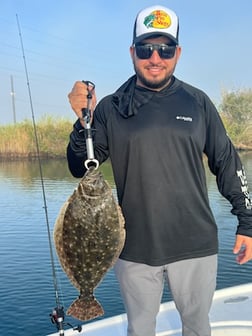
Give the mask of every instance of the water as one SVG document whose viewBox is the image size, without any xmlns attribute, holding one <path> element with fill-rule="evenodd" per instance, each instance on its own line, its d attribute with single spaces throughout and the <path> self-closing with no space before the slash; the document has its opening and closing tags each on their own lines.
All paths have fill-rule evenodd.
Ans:
<svg viewBox="0 0 252 336">
<path fill-rule="evenodd" d="M 37 162 L 13 162 L 9 163 L 1 162 L 0 167 L 0 185 L 1 207 L 0 230 L 0 335 L 9 336 L 42 336 L 56 331 L 55 325 L 51 323 L 49 315 L 55 306 L 55 293 L 53 283 L 49 246 L 43 199 L 39 170 Z M 220 246 L 218 280 L 217 288 L 252 282 L 252 275 L 251 262 L 241 266 L 237 265 L 232 250 L 237 221 L 235 216 L 230 214 L 231 206 L 216 190 L 215 179 L 211 174 L 207 173 L 210 200 L 219 228 Z M 42 167 L 46 196 L 48 215 L 51 233 L 60 208 L 76 186 L 79 180 L 70 177 L 65 160 L 44 162 Z M 119 287 L 111 270 L 96 291 L 96 296 L 101 302 L 105 310 L 104 318 L 125 312 L 120 296 Z M 77 295 L 75 288 L 71 285 L 55 259 L 60 296 L 66 309 Z M 250 187 L 252 191 L 252 153 L 246 153 L 241 156 L 246 169 Z M 107 180 L 113 181 L 109 164 L 105 164 L 102 169 Z M 171 299 L 169 292 L 165 287 L 163 301 Z M 79 321 L 66 317 L 65 321 L 76 325 Z"/>
</svg>

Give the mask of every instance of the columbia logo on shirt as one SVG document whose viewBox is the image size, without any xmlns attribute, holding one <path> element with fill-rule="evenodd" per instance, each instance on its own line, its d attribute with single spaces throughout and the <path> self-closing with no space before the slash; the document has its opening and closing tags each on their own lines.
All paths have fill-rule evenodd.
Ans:
<svg viewBox="0 0 252 336">
<path fill-rule="evenodd" d="M 192 122 L 193 118 L 192 120 L 192 117 L 180 116 L 176 116 L 177 121 L 178 120 L 181 120 L 187 122 Z"/>
</svg>

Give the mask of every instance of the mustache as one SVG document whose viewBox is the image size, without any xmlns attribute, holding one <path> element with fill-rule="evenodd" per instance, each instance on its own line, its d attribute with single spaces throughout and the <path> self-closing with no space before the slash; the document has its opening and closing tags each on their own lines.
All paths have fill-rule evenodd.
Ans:
<svg viewBox="0 0 252 336">
<path fill-rule="evenodd" d="M 164 65 L 157 63 L 153 63 L 151 62 L 145 66 L 146 69 L 151 68 L 165 69 L 166 67 Z"/>
</svg>

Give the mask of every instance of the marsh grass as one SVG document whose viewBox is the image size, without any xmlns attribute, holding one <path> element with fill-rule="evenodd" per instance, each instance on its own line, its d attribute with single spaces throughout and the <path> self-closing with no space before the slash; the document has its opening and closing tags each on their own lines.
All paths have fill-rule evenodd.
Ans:
<svg viewBox="0 0 252 336">
<path fill-rule="evenodd" d="M 22 122 L 6 126 L 0 125 L 0 159 L 5 159 L 9 160 L 13 159 L 26 158 L 32 159 L 37 157 L 37 151 L 33 124 L 31 120 L 24 120 Z M 69 139 L 69 135 L 72 130 L 73 121 L 67 119 L 49 116 L 44 116 L 36 122 L 36 126 L 40 156 L 44 158 L 66 158 L 66 149 Z M 252 150 L 252 127 L 251 120 L 246 121 L 246 123 L 238 123 L 228 118 L 225 114 L 221 114 L 222 120 L 223 120 L 228 133 L 236 148 L 243 150 Z"/>
<path fill-rule="evenodd" d="M 31 120 L 26 120 L 12 125 L 0 126 L 0 157 L 17 158 L 31 158 L 37 156 L 37 151 L 34 128 Z M 50 116 L 45 116 L 36 123 L 37 136 L 39 148 L 39 152 L 42 157 L 65 157 L 66 147 L 69 140 L 69 134 L 72 129 L 72 121 L 66 119 L 54 118 Z"/>
</svg>

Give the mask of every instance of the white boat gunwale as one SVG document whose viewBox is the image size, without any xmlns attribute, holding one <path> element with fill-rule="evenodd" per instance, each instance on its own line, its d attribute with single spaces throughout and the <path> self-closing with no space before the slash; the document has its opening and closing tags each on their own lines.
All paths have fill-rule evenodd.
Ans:
<svg viewBox="0 0 252 336">
<path fill-rule="evenodd" d="M 219 336 L 223 335 L 230 336 L 252 336 L 252 282 L 250 283 L 216 290 L 214 295 L 212 307 L 210 313 L 210 317 L 212 332 L 212 336 Z M 80 332 L 69 329 L 63 332 L 65 336 L 126 336 L 127 322 L 127 318 L 126 313 L 87 323 L 82 326 L 82 331 Z M 161 304 L 157 320 L 156 336 L 181 336 L 181 322 L 173 300 Z M 54 333 L 47 336 L 56 336 L 60 333 Z"/>
</svg>

